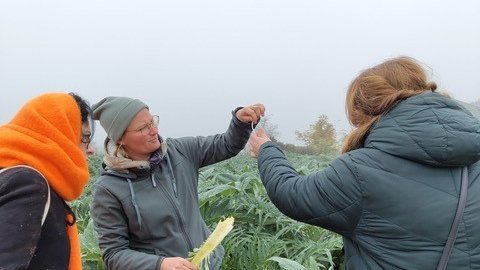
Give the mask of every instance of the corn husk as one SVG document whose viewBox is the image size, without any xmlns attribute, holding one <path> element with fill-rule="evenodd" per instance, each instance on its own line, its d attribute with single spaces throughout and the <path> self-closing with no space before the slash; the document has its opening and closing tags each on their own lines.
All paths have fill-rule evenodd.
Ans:
<svg viewBox="0 0 480 270">
<path fill-rule="evenodd" d="M 195 254 L 191 260 L 192 263 L 198 267 L 200 266 L 201 262 L 207 258 L 216 248 L 221 242 L 224 238 L 233 228 L 234 219 L 233 217 L 229 217 L 224 220 L 219 222 L 213 232 L 201 246 L 198 250 L 195 251 Z"/>
</svg>

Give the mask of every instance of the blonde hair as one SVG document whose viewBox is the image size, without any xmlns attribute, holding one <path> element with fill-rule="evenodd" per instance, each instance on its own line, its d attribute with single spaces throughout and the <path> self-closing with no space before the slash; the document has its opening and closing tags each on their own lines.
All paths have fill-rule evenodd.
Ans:
<svg viewBox="0 0 480 270">
<path fill-rule="evenodd" d="M 350 122 L 355 128 L 347 137 L 342 148 L 342 153 L 363 147 L 364 141 L 372 126 L 385 114 L 400 101 L 427 91 L 435 91 L 437 87 L 436 83 L 427 81 L 425 70 L 422 67 L 415 59 L 408 57 L 399 57 L 387 61 L 364 71 L 351 82 L 348 89 L 346 99 L 346 110 L 347 116 Z"/>
</svg>

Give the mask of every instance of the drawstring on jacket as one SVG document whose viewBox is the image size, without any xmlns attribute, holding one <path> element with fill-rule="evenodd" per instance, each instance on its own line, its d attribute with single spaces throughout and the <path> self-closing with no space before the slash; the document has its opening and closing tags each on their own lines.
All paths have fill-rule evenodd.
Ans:
<svg viewBox="0 0 480 270">
<path fill-rule="evenodd" d="M 176 181 L 175 176 L 174 176 L 172 167 L 168 157 L 167 155 L 166 160 L 169 170 L 169 174 L 170 172 L 172 184 L 175 197 L 178 198 L 177 193 Z"/>
<path fill-rule="evenodd" d="M 151 173 L 151 179 L 153 187 L 156 187 L 157 186 L 156 183 L 154 176 L 153 170 Z"/>
<path fill-rule="evenodd" d="M 126 178 L 129 185 L 130 193 L 131 197 L 131 201 L 134 207 L 137 219 L 138 224 L 139 222 L 140 228 L 142 225 L 142 221 L 139 208 L 137 203 L 136 200 L 134 189 L 131 180 L 128 178 Z M 172 185 L 175 197 L 178 198 L 177 192 L 176 181 L 171 164 L 167 156 L 166 160 L 168 167 L 169 173 L 171 177 Z M 155 179 L 153 170 L 152 169 L 151 175 L 151 179 L 153 187 L 156 188 L 157 186 Z"/>
</svg>

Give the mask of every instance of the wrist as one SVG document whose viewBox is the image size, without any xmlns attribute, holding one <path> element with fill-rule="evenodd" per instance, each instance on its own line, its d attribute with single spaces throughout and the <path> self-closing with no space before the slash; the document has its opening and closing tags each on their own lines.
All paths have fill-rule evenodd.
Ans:
<svg viewBox="0 0 480 270">
<path fill-rule="evenodd" d="M 164 262 L 165 257 L 162 256 L 161 255 L 157 261 L 156 269 L 161 270 L 162 270 L 163 260 Z"/>
<path fill-rule="evenodd" d="M 245 107 L 239 107 L 235 108 L 232 112 L 232 114 L 238 121 L 239 119 L 238 112 Z"/>
</svg>

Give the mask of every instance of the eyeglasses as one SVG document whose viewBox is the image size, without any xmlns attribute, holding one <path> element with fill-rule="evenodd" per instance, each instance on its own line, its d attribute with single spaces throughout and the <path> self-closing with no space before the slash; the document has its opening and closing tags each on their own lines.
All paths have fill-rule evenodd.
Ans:
<svg viewBox="0 0 480 270">
<path fill-rule="evenodd" d="M 142 134 L 143 135 L 148 135 L 152 127 L 157 128 L 159 124 L 159 116 L 157 115 L 153 115 L 152 118 L 152 120 L 148 123 L 142 126 L 137 129 L 132 130 L 128 130 L 125 132 L 137 132 Z"/>
<path fill-rule="evenodd" d="M 92 118 L 90 116 L 88 119 L 88 128 L 86 128 L 85 123 L 82 123 L 82 132 L 81 137 L 80 139 L 81 143 L 85 144 L 87 148 L 93 139 L 94 134 L 95 130 L 95 124 Z"/>
<path fill-rule="evenodd" d="M 87 145 L 88 146 L 91 142 L 92 138 L 92 134 L 90 133 L 85 133 L 87 134 L 82 134 L 81 138 L 81 142 Z"/>
</svg>

